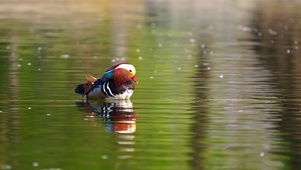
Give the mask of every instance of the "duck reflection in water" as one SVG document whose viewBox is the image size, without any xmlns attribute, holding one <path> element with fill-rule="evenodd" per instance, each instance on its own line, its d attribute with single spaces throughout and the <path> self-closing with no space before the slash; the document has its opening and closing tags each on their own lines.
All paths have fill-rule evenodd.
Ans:
<svg viewBox="0 0 301 170">
<path fill-rule="evenodd" d="M 126 133 L 132 133 L 136 131 L 136 122 L 137 114 L 138 113 L 134 112 L 133 103 L 129 100 L 115 100 L 117 101 L 107 102 L 94 102 L 90 103 L 86 102 L 78 102 L 77 105 L 80 110 L 82 110 L 88 114 L 86 116 L 90 123 L 94 125 L 97 123 L 96 117 L 101 117 L 103 121 L 105 128 L 105 130 L 109 132 Z"/>
</svg>

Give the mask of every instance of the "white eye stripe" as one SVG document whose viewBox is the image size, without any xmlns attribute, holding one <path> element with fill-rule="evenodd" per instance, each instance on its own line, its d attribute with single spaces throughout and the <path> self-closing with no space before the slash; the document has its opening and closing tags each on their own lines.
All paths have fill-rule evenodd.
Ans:
<svg viewBox="0 0 301 170">
<path fill-rule="evenodd" d="M 122 68 L 128 70 L 130 72 L 134 72 L 135 74 L 135 67 L 133 65 L 129 64 L 122 64 L 115 68 L 115 69 Z"/>
<path fill-rule="evenodd" d="M 125 69 L 133 67 L 133 65 L 129 64 L 120 64 L 119 66 L 114 69 L 122 68 L 126 68 Z"/>
</svg>

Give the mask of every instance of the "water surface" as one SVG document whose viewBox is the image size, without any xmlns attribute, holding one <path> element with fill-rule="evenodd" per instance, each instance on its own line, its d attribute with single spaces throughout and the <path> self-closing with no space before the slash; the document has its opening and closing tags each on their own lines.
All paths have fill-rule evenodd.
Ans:
<svg viewBox="0 0 301 170">
<path fill-rule="evenodd" d="M 64 2 L 52 1 L 14 1 L 2 1 L 0 9 L 0 77 L 2 82 L 0 88 L 0 169 L 182 169 L 235 169 L 239 170 L 268 169 L 301 169 L 300 122 L 301 71 L 299 65 L 300 21 L 300 3 L 270 0 L 262 2 L 250 0 L 242 2 L 230 1 L 205 2 L 201 1 L 190 2 L 178 0 L 172 2 L 159 0 L 149 1 L 68 1 Z M 74 93 L 75 85 L 83 83 L 87 74 L 99 77 L 111 66 L 124 60 L 135 65 L 139 82 L 130 101 L 117 101 L 113 102 L 97 101 L 81 102 L 81 96 Z"/>
</svg>

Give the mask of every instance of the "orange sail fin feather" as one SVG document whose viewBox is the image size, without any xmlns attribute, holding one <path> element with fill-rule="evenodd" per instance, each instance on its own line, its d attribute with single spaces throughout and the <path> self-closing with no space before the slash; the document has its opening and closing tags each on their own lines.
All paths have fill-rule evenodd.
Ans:
<svg viewBox="0 0 301 170">
<path fill-rule="evenodd" d="M 87 82 L 95 83 L 93 82 L 97 81 L 97 78 L 93 77 L 92 75 L 88 75 L 87 77 L 86 75 Z"/>
<path fill-rule="evenodd" d="M 93 84 L 93 83 L 97 81 L 97 78 L 93 77 L 92 75 L 88 75 L 87 77 L 86 75 L 87 82 L 84 86 L 84 94 L 86 94 L 91 88 L 92 90 Z"/>
</svg>

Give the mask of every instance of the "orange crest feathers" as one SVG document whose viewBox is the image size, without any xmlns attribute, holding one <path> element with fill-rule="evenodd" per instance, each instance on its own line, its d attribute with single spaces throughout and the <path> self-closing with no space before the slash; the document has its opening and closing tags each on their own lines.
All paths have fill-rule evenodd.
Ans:
<svg viewBox="0 0 301 170">
<path fill-rule="evenodd" d="M 88 75 L 87 77 L 86 75 L 87 82 L 95 83 L 93 82 L 97 81 L 97 78 L 93 77 L 92 75 Z"/>
<path fill-rule="evenodd" d="M 86 94 L 93 86 L 92 85 L 96 80 L 97 82 L 97 78 L 93 77 L 92 75 L 88 75 L 87 77 L 86 75 L 87 82 L 84 86 L 84 94 Z"/>
</svg>

